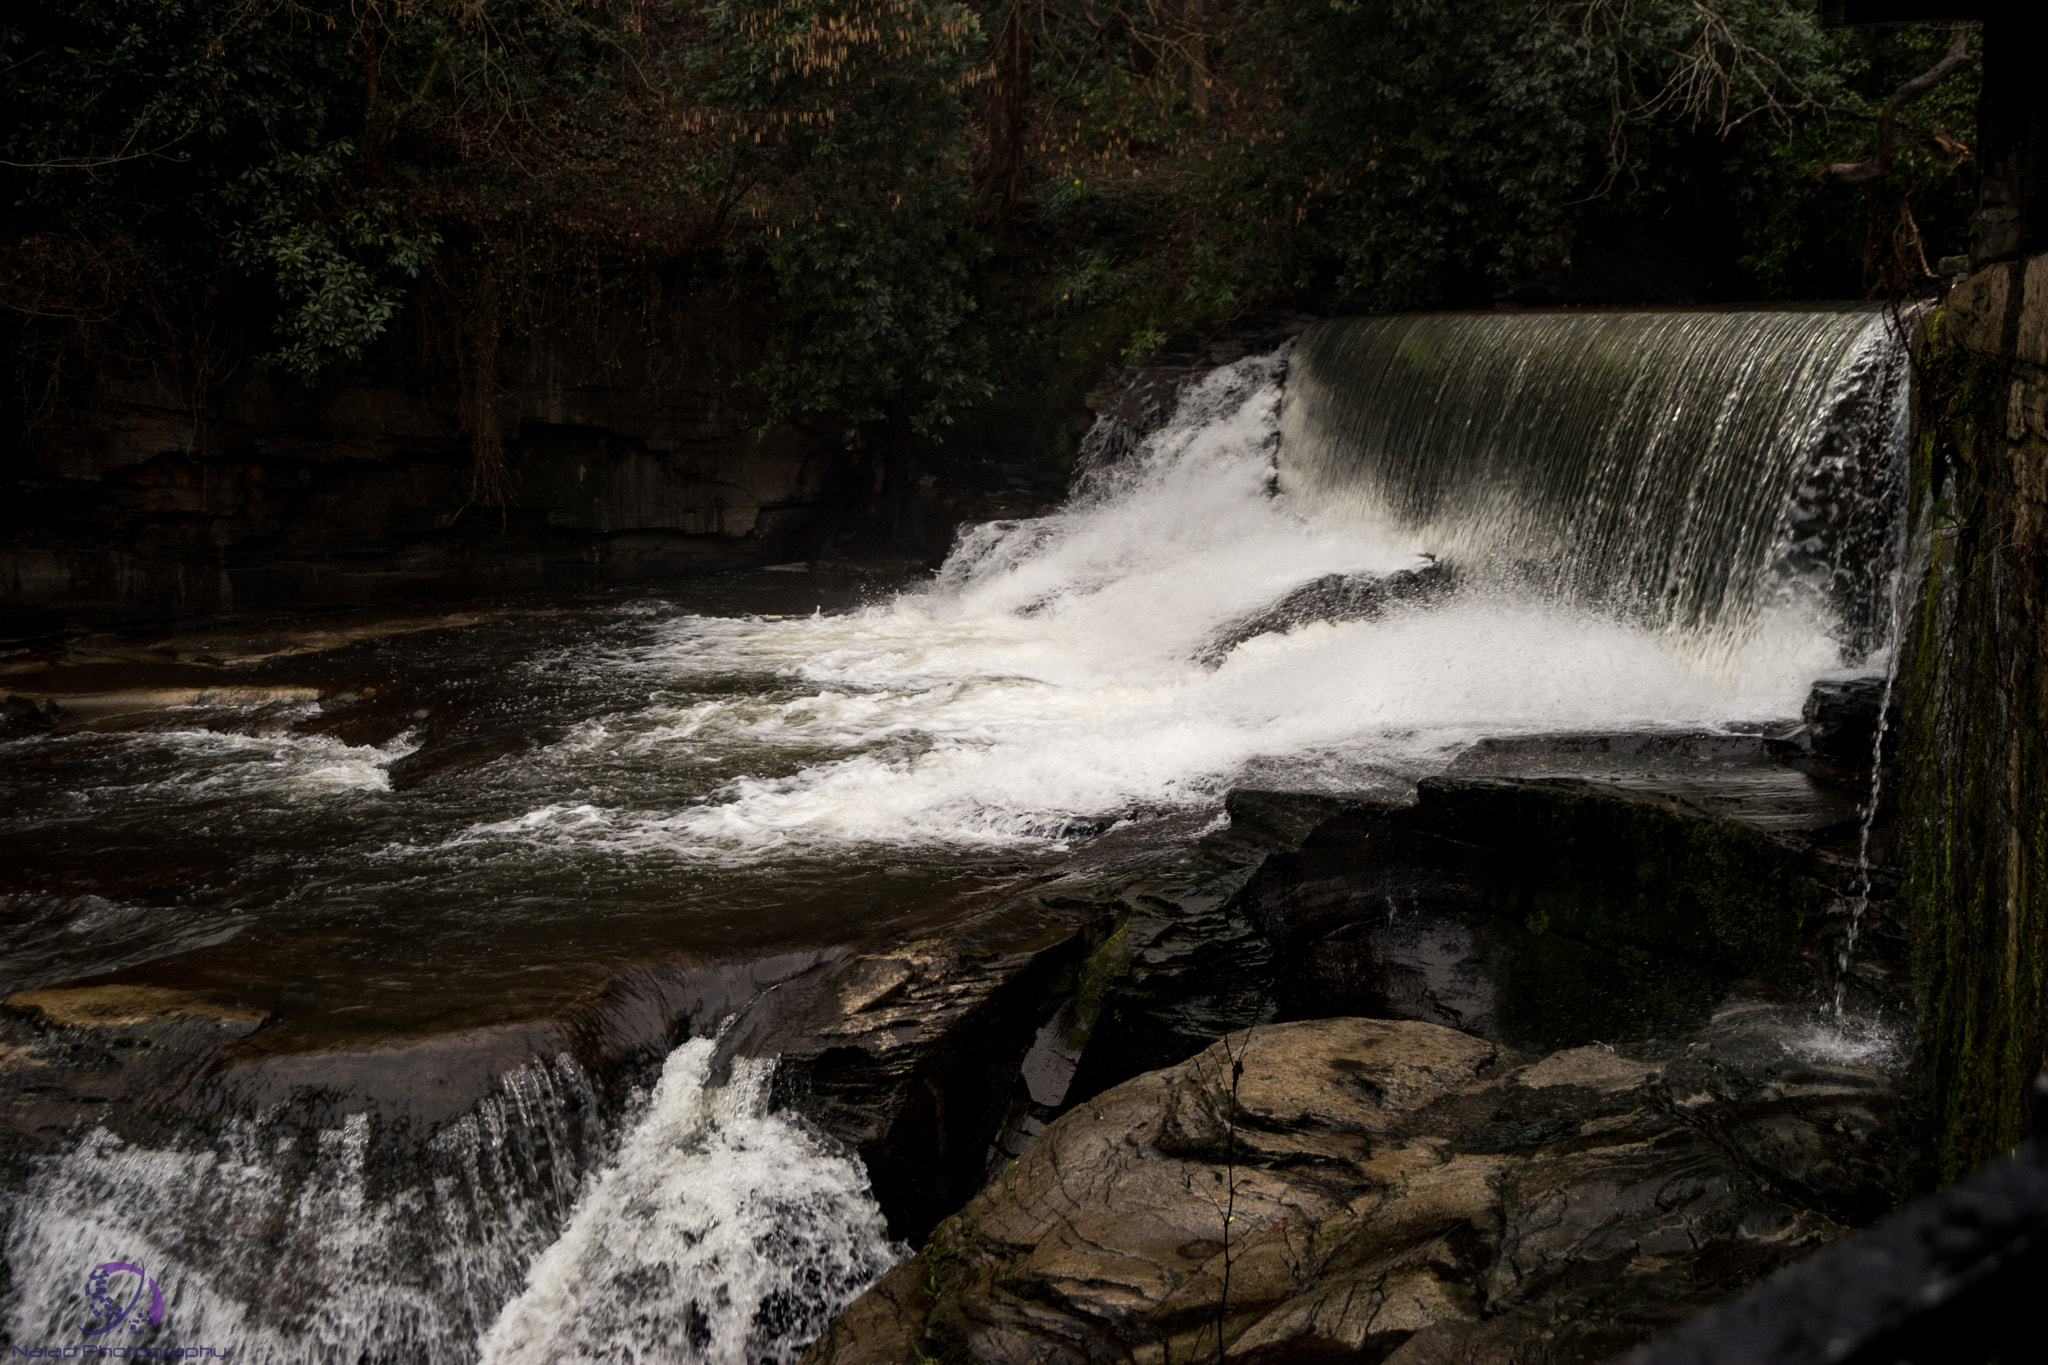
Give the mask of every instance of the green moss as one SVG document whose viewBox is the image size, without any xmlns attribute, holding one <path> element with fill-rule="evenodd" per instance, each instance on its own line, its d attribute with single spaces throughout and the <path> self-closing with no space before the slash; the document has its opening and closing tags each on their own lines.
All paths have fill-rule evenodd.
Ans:
<svg viewBox="0 0 2048 1365">
<path fill-rule="evenodd" d="M 2038 531 L 2023 532 L 2022 501 L 2013 474 L 2017 451 L 2003 435 L 2011 363 L 1946 343 L 1939 315 L 1925 329 L 1919 353 L 1919 434 L 1915 444 L 1911 506 L 1927 547 L 1927 572 L 1917 596 L 1900 683 L 1906 891 L 1915 937 L 1915 979 L 1921 1006 L 1920 1065 L 1931 1159 L 1922 1179 L 1954 1179 L 2004 1152 L 2026 1134 L 2026 1086 L 2044 1058 L 2044 982 L 2048 982 L 2048 909 L 2041 904 L 2048 858 L 2048 775 L 2042 737 L 2045 668 L 2038 623 L 2048 603 Z"/>
<path fill-rule="evenodd" d="M 1801 875 L 1796 856 L 1751 827 L 1671 811 L 1653 802 L 1563 786 L 1506 784 L 1462 798 L 1473 818 L 1493 831 L 1516 831 L 1510 846 L 1514 868 L 1502 885 L 1523 903 L 1503 907 L 1533 935 L 1561 935 L 1578 941 L 1688 958 L 1718 973 L 1748 973 L 1772 967 L 1793 950 L 1808 919 L 1819 912 L 1824 895 L 1816 884 Z"/>
<path fill-rule="evenodd" d="M 1130 920 L 1127 915 L 1086 960 L 1075 999 L 1075 1011 L 1081 1023 L 1067 1034 L 1067 1044 L 1077 1050 L 1086 1046 L 1100 1017 L 1103 1006 L 1116 987 L 1128 974 L 1132 949 Z"/>
</svg>

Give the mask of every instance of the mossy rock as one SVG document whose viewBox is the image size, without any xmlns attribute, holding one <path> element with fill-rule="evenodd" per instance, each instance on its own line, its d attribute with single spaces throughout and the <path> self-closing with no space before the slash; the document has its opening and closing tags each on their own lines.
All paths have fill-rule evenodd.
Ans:
<svg viewBox="0 0 2048 1365">
<path fill-rule="evenodd" d="M 1810 969 L 1809 939 L 1835 890 L 1823 884 L 1824 868 L 1806 848 L 1744 824 L 1715 818 L 1674 800 L 1570 781 L 1435 778 L 1422 782 L 1413 806 L 1353 806 L 1321 821 L 1294 849 L 1269 858 L 1244 896 L 1248 914 L 1273 943 L 1279 1014 L 1286 1019 L 1348 1013 L 1422 1020 L 1471 1031 L 1514 1046 L 1546 1049 L 1633 1036 L 1664 1036 L 1702 1022 L 1733 981 Z"/>
<path fill-rule="evenodd" d="M 1496 911 L 1539 935 L 1556 934 L 1588 943 L 1687 957 L 1718 971 L 1741 974 L 1769 969 L 1797 947 L 1805 925 L 1825 904 L 1821 887 L 1804 873 L 1802 854 L 1748 825 L 1705 817 L 1660 798 L 1598 790 L 1574 783 L 1435 779 L 1422 783 L 1417 806 L 1405 816 L 1412 827 L 1499 854 L 1479 875 Z"/>
</svg>

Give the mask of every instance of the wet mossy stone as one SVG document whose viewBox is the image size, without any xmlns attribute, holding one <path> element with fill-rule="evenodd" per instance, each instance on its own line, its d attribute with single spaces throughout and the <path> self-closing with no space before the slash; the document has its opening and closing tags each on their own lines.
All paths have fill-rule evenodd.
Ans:
<svg viewBox="0 0 2048 1365">
<path fill-rule="evenodd" d="M 1825 893 L 1802 867 L 1803 853 L 1750 826 L 1700 815 L 1677 802 L 1645 794 L 1605 790 L 1570 781 L 1512 781 L 1440 778 L 1421 782 L 1416 806 L 1388 816 L 1419 836 L 1445 843 L 1496 913 L 1518 920 L 1533 932 L 1681 955 L 1724 972 L 1767 971 L 1796 948 L 1806 921 L 1821 911 Z"/>
</svg>

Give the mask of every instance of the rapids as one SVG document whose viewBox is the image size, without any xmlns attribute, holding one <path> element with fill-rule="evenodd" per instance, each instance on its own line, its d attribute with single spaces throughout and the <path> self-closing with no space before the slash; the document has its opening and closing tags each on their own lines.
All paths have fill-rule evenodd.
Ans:
<svg viewBox="0 0 2048 1365">
<path fill-rule="evenodd" d="M 815 574 L 766 574 L 611 601 L 511 611 L 477 625 L 375 638 L 254 669 L 288 688 L 271 702 L 200 702 L 64 725 L 0 742 L 1 991 L 109 974 L 263 997 L 278 1049 L 519 1020 L 652 958 L 880 938 L 1116 827 L 1215 818 L 1232 785 L 1397 793 L 1484 738 L 1579 730 L 1746 729 L 1794 719 L 1813 680 L 1881 665 L 1891 642 L 1868 623 L 1888 498 L 1842 490 L 1895 471 L 1902 402 L 1897 350 L 1876 314 L 1839 312 L 1598 323 L 1598 384 L 1546 321 L 1547 362 L 1504 321 L 1486 340 L 1460 321 L 1332 325 L 1286 353 L 1226 365 L 1187 391 L 1170 421 L 1116 458 L 1087 464 L 1068 503 L 1042 519 L 970 527 L 936 577 L 878 601 L 850 601 Z M 711 1074 L 709 1041 L 693 1039 L 605 1134 L 553 1137 L 582 1081 L 568 1060 L 531 1063 L 490 1106 L 440 1130 L 415 1185 L 394 1190 L 362 1175 L 359 1113 L 301 1141 L 252 1118 L 143 1145 L 97 1128 L 8 1179 L 1 1316 L 10 1343 L 77 1342 L 85 1272 L 96 1262 L 143 1263 L 168 1294 L 170 1321 L 142 1341 L 234 1346 L 234 1360 L 780 1360 L 895 1257 L 857 1162 L 767 1107 L 768 1060 Z M 1453 592 L 1362 619 L 1288 621 L 1215 654 L 1217 634 L 1315 581 L 1423 570 L 1441 558 L 1461 573 Z M 1428 330 L 1447 387 L 1426 391 L 1399 370 L 1419 353 L 1403 326 Z M 1685 345 L 1718 358 L 1681 383 L 1667 363 Z M 471 756 L 441 770 L 406 767 L 438 751 Z"/>
</svg>

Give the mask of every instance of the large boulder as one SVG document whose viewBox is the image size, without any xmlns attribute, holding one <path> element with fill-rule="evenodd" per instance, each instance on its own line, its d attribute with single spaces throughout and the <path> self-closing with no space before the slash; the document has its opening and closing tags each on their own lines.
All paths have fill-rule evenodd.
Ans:
<svg viewBox="0 0 2048 1365">
<path fill-rule="evenodd" d="M 1075 1107 L 930 1239 L 922 1251 L 851 1306 L 806 1356 L 804 1365 L 889 1365 L 919 1359 L 984 1362 L 1231 1361 L 1545 1362 L 1602 1360 L 1869 1217 L 1890 1199 L 1879 1145 L 1890 1088 L 1881 1071 L 1799 1060 L 1786 1048 L 1783 1018 L 1735 1005 L 1700 1034 L 1660 1056 L 1585 1046 L 1534 1059 L 1429 1023 L 1342 1018 L 1263 1026 L 1230 1035 L 1182 1064 L 1140 1076 Z"/>
</svg>

